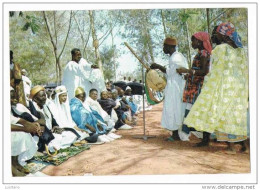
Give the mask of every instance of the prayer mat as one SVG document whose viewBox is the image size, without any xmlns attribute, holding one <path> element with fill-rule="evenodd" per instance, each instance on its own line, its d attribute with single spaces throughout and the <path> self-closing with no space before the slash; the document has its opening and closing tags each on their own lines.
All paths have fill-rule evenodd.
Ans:
<svg viewBox="0 0 260 190">
<path fill-rule="evenodd" d="M 34 174 L 40 171 L 46 167 L 46 166 L 51 165 L 52 165 L 52 164 L 44 162 L 33 160 L 28 161 L 28 164 L 25 165 L 24 168 L 29 170 L 30 172 L 30 174 Z M 32 176 L 34 175 L 29 175 Z"/>
<path fill-rule="evenodd" d="M 71 157 L 76 155 L 86 150 L 88 150 L 90 149 L 90 145 L 86 144 L 84 144 L 80 146 L 72 146 L 65 149 L 60 149 L 57 154 L 58 155 L 52 156 L 50 156 L 46 154 L 42 155 L 36 155 L 31 159 L 34 160 L 51 164 L 57 166 L 61 164 L 67 160 Z"/>
</svg>

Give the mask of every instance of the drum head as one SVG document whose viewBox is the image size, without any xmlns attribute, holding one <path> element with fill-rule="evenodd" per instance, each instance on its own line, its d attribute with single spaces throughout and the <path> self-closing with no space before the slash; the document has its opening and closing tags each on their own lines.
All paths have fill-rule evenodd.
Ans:
<svg viewBox="0 0 260 190">
<path fill-rule="evenodd" d="M 164 91 L 166 84 L 166 78 L 164 73 L 163 73 L 159 70 L 150 69 L 150 70 L 146 72 L 145 77 L 145 89 L 148 101 L 151 104 L 157 104 L 163 101 L 164 97 Z"/>
</svg>

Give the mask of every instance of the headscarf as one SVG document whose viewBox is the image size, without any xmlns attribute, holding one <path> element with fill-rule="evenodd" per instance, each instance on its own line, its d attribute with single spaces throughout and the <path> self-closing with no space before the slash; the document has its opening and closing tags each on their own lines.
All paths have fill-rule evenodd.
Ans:
<svg viewBox="0 0 260 190">
<path fill-rule="evenodd" d="M 192 35 L 194 36 L 194 37 L 199 40 L 203 42 L 203 46 L 207 51 L 210 55 L 211 54 L 212 48 L 212 46 L 210 40 L 210 35 L 206 32 L 198 32 Z"/>
<path fill-rule="evenodd" d="M 70 127 L 72 128 L 77 125 L 73 122 L 73 121 L 71 116 L 69 103 L 68 96 L 66 102 L 60 103 L 59 98 L 60 95 L 66 93 L 67 95 L 67 90 L 65 86 L 62 85 L 55 88 L 55 92 L 56 92 L 55 96 L 54 101 L 55 108 L 51 107 L 50 108 L 52 111 L 54 117 L 60 127 Z"/>
<path fill-rule="evenodd" d="M 235 29 L 235 27 L 232 23 L 228 22 L 224 23 L 221 23 L 218 27 L 216 31 L 223 35 L 228 36 L 236 45 L 238 47 L 242 48 L 243 46 L 241 41 L 241 37 L 238 34 Z"/>
<path fill-rule="evenodd" d="M 176 47 L 177 43 L 177 39 L 173 37 L 168 37 L 164 40 L 164 44 L 171 45 L 175 45 Z"/>
<path fill-rule="evenodd" d="M 45 89 L 43 86 L 37 85 L 35 86 L 31 89 L 29 98 L 32 99 L 33 99 L 36 94 L 41 91 L 44 91 Z"/>
</svg>

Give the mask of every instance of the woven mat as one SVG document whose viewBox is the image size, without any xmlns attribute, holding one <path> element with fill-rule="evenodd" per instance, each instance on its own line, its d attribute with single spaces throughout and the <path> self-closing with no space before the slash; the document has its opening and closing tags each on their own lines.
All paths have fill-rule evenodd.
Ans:
<svg viewBox="0 0 260 190">
<path fill-rule="evenodd" d="M 86 150 L 88 150 L 90 149 L 90 145 L 86 144 L 79 146 L 72 146 L 65 149 L 61 149 L 59 150 L 57 155 L 53 156 L 50 156 L 46 154 L 36 154 L 28 163 L 25 167 L 26 168 L 32 173 L 36 173 L 36 172 L 41 170 L 47 166 L 49 165 L 53 165 L 57 166 L 61 164 L 70 158 Z"/>
</svg>

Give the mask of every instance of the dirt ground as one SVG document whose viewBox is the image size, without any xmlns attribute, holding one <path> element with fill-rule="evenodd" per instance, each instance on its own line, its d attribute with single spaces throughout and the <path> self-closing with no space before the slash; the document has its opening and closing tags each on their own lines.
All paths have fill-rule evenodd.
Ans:
<svg viewBox="0 0 260 190">
<path fill-rule="evenodd" d="M 58 166 L 47 166 L 42 172 L 51 176 L 81 176 L 87 173 L 91 173 L 96 176 L 105 175 L 133 175 L 166 174 L 212 174 L 227 173 L 231 174 L 244 173 L 250 173 L 250 158 L 249 154 L 239 153 L 235 155 L 225 154 L 225 144 L 219 145 L 213 144 L 208 147 L 194 148 L 194 144 L 200 141 L 194 135 L 189 142 L 176 141 L 172 142 L 164 141 L 169 136 L 169 132 L 163 129 L 160 125 L 163 104 L 155 105 L 152 110 L 146 112 L 146 135 L 153 135 L 157 137 L 146 140 L 134 138 L 136 136 L 143 135 L 143 113 L 141 112 L 138 116 L 137 126 L 130 130 L 120 130 L 115 133 L 122 135 L 122 138 L 100 145 L 92 145 L 90 149 L 83 152 L 75 156 Z"/>
</svg>

